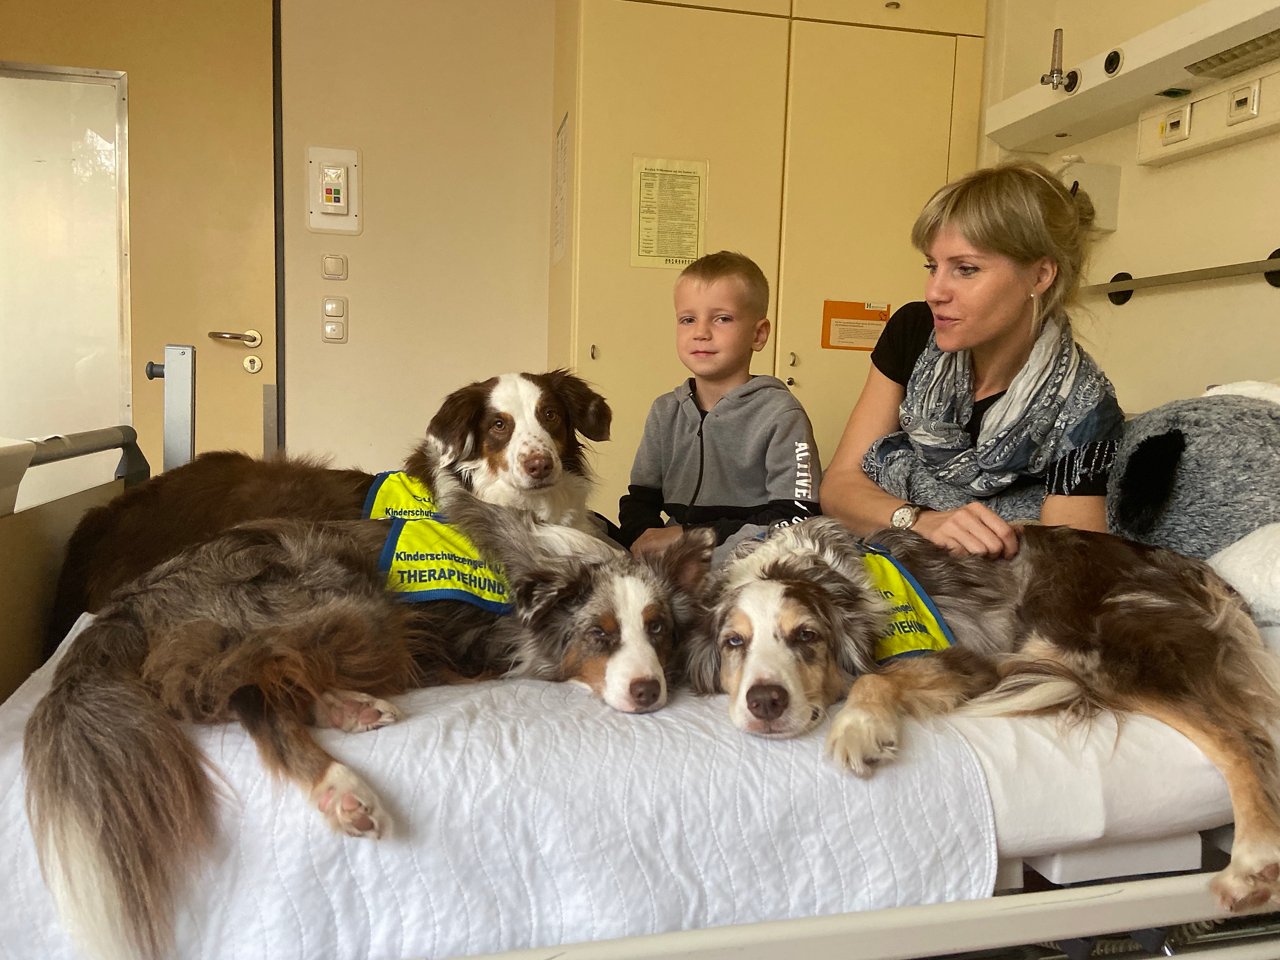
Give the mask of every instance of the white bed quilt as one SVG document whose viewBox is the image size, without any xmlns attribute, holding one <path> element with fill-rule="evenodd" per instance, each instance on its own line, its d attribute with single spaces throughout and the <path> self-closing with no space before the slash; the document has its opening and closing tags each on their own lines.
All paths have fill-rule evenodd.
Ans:
<svg viewBox="0 0 1280 960">
<path fill-rule="evenodd" d="M 417 691 L 400 699 L 406 721 L 361 735 L 317 730 L 319 741 L 377 788 L 396 825 L 391 836 L 376 842 L 336 836 L 298 790 L 268 778 L 247 735 L 236 725 L 190 729 L 227 783 L 220 845 L 187 890 L 179 916 L 177 957 L 196 958 L 395 958 L 438 957 L 989 896 L 995 883 L 996 849 L 991 804 L 981 767 L 963 737 L 945 725 L 911 727 L 901 759 L 866 783 L 839 772 L 821 757 L 826 727 L 793 741 L 766 741 L 745 736 L 730 727 L 723 698 L 699 699 L 682 692 L 659 713 L 640 717 L 617 714 L 574 687 L 526 680 Z M 8 878 L 8 907 L 0 916 L 0 958 L 72 959 L 77 953 L 58 925 L 38 868 L 24 810 L 21 739 L 25 719 L 50 682 L 48 664 L 0 707 L 0 874 Z"/>
</svg>

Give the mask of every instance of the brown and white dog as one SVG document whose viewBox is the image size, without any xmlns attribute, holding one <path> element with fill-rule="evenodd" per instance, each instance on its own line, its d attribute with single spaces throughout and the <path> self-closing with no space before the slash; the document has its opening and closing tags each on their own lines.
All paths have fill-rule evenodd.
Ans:
<svg viewBox="0 0 1280 960">
<path fill-rule="evenodd" d="M 785 738 L 811 730 L 848 689 L 848 699 L 834 717 L 826 744 L 835 763 L 864 778 L 895 756 L 902 738 L 902 718 L 942 715 L 979 696 L 965 711 L 996 715 L 1063 711 L 1080 718 L 1102 709 L 1143 713 L 1165 722 L 1197 744 L 1227 780 L 1236 820 L 1232 863 L 1211 882 L 1222 906 L 1234 909 L 1280 900 L 1280 774 L 1271 726 L 1280 720 L 1280 669 L 1237 594 L 1204 563 L 1102 534 L 1033 525 L 1020 530 L 1020 551 L 1010 560 L 957 557 L 910 532 L 884 531 L 872 538 L 908 570 L 929 595 L 954 636 L 954 647 L 933 654 L 877 663 L 873 652 L 888 623 L 888 606 L 869 578 L 862 561 L 867 546 L 832 519 L 817 519 L 778 530 L 756 548 L 736 555 L 709 589 L 717 599 L 706 630 L 690 651 L 689 669 L 695 690 L 728 692 L 733 723 L 748 733 Z"/>
<path fill-rule="evenodd" d="M 693 597 L 710 562 L 713 538 L 709 531 L 692 531 L 657 559 L 641 560 L 571 528 L 538 523 L 527 513 L 486 504 L 450 486 L 451 474 L 440 470 L 433 492 L 454 523 L 505 571 L 515 611 L 502 618 L 459 600 L 409 604 L 390 598 L 378 560 L 392 522 L 266 520 L 239 526 L 160 565 L 120 591 L 67 650 L 56 669 L 52 686 L 28 720 L 24 746 L 29 817 L 44 873 L 63 918 L 86 950 L 97 957 L 164 957 L 171 943 L 174 901 L 196 860 L 215 841 L 217 800 L 200 755 L 179 724 L 239 721 L 252 736 L 267 767 L 300 785 L 333 828 L 355 837 L 379 837 L 390 825 L 381 801 L 359 775 L 325 752 L 306 729 L 311 724 L 358 732 L 396 722 L 401 712 L 386 698 L 412 687 L 454 681 L 461 675 L 522 676 L 581 682 L 616 709 L 642 714 L 664 706 L 676 642 L 695 617 Z"/>
<path fill-rule="evenodd" d="M 329 469 L 314 461 L 287 458 L 259 460 L 235 451 L 206 452 L 190 463 L 145 482 L 84 516 L 70 539 L 47 633 L 45 656 L 49 656 L 82 611 L 99 611 L 113 590 L 189 546 L 206 541 L 239 522 L 276 517 L 319 521 L 359 519 L 375 476 L 361 471 Z M 483 500 L 529 509 L 540 519 L 599 534 L 596 522 L 586 507 L 591 483 L 579 435 L 593 441 L 608 440 L 612 413 L 605 399 L 579 378 L 561 370 L 546 373 L 509 373 L 460 388 L 446 397 L 426 432 L 444 444 L 456 468 Z M 425 455 L 421 443 L 406 461 L 405 471 L 422 478 Z"/>
</svg>

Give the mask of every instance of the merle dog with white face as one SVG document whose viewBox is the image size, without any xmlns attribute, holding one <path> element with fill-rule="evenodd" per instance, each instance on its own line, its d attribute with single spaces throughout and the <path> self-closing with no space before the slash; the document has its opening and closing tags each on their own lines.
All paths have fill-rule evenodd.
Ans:
<svg viewBox="0 0 1280 960">
<path fill-rule="evenodd" d="M 1280 719 L 1280 661 L 1267 649 L 1241 598 L 1204 563 L 1167 551 L 1065 527 L 1021 527 L 1019 551 L 1010 560 L 954 555 L 909 531 L 882 531 L 871 538 L 921 585 L 952 635 L 938 652 L 886 659 L 877 647 L 892 636 L 889 606 L 863 560 L 869 547 L 831 518 L 818 518 L 777 530 L 769 539 L 736 555 L 711 585 L 712 612 L 690 649 L 688 665 L 693 687 L 700 692 L 727 692 L 734 725 L 753 735 L 788 738 L 811 730 L 847 692 L 827 735 L 827 751 L 838 766 L 865 778 L 899 755 L 905 717 L 928 718 L 959 709 L 991 715 L 1060 712 L 1078 719 L 1100 710 L 1139 712 L 1159 719 L 1189 737 L 1222 772 L 1232 797 L 1236 832 L 1231 864 L 1211 881 L 1221 905 L 1233 909 L 1280 901 L 1280 766 L 1270 727 Z"/>
</svg>

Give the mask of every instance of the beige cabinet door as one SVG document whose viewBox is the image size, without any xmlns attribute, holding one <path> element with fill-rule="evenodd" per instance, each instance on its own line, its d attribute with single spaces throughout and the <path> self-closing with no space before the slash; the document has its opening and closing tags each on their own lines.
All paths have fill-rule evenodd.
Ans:
<svg viewBox="0 0 1280 960">
<path fill-rule="evenodd" d="M 611 442 L 597 445 L 598 492 L 593 507 L 615 518 L 651 401 L 690 375 L 676 358 L 672 287 L 680 269 L 631 266 L 631 204 L 633 161 L 635 157 L 706 161 L 708 170 L 704 253 L 729 248 L 754 258 L 773 285 L 777 271 L 781 196 L 788 23 L 783 19 L 728 12 L 606 0 L 583 0 L 581 17 L 578 125 L 577 286 L 572 351 L 574 369 L 598 386 L 616 411 Z M 773 373 L 773 343 L 758 359 L 758 373 Z"/>
<path fill-rule="evenodd" d="M 925 276 L 922 256 L 910 246 L 910 229 L 924 201 L 948 179 L 957 38 L 799 20 L 793 24 L 778 319 L 778 376 L 793 379 L 792 388 L 810 415 L 824 464 L 829 461 L 869 369 L 869 351 L 823 346 L 824 301 L 889 304 L 893 308 L 922 297 Z M 977 103 L 978 90 L 962 92 Z"/>
</svg>

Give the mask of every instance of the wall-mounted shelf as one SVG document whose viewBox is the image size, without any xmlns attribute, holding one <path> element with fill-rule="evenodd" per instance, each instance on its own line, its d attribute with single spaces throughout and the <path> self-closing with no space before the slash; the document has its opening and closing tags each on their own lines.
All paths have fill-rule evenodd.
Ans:
<svg viewBox="0 0 1280 960">
<path fill-rule="evenodd" d="M 1067 71 L 1077 70 L 1080 78 L 1073 92 L 1037 84 L 988 107 L 985 134 L 1005 149 L 1042 153 L 1055 152 L 1136 121 L 1142 112 L 1164 101 L 1158 93 L 1171 88 L 1195 90 L 1229 74 L 1192 74 L 1186 67 L 1280 30 L 1280 5 L 1273 0 L 1212 0 L 1130 39 L 1117 38 L 1116 44 L 1081 63 L 1063 65 Z M 1107 56 L 1114 51 L 1120 51 L 1119 64 L 1110 76 L 1106 71 Z"/>
</svg>

